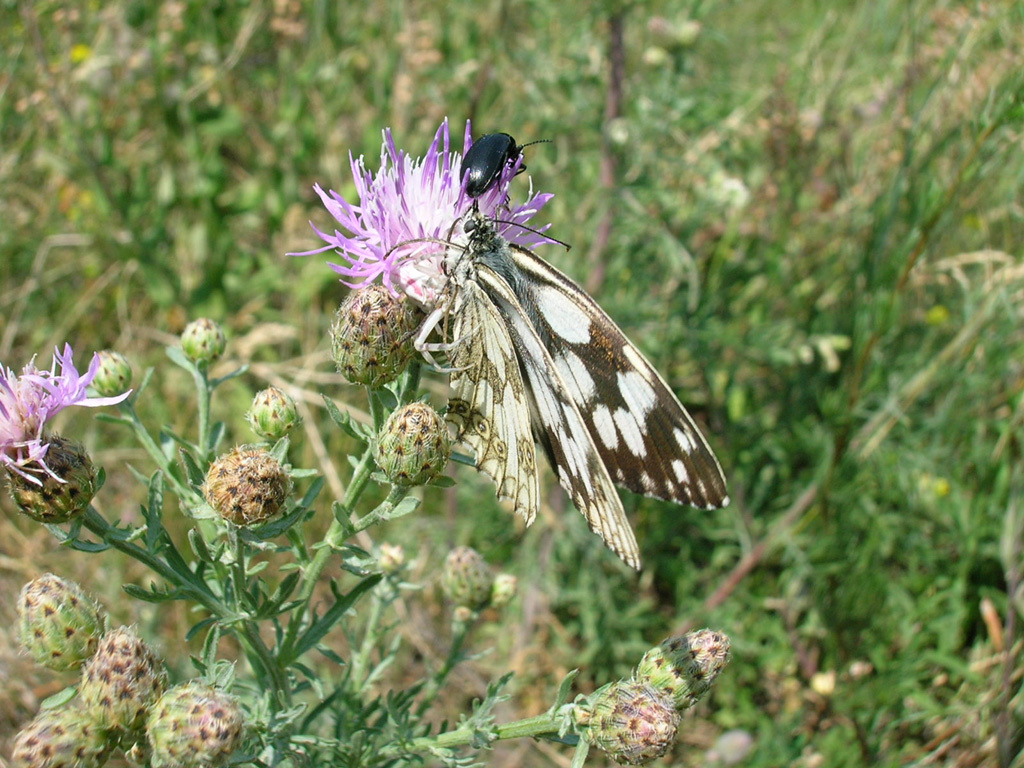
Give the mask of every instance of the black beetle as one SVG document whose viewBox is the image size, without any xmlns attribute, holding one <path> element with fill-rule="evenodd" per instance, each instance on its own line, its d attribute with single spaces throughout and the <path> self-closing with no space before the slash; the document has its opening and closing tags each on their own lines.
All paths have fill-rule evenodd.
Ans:
<svg viewBox="0 0 1024 768">
<path fill-rule="evenodd" d="M 537 142 L 522 145 L 518 145 L 513 137 L 506 133 L 484 134 L 473 143 L 463 158 L 460 173 L 466 184 L 466 194 L 471 198 L 478 198 L 494 185 L 507 165 L 517 161 L 525 147 Z M 526 168 L 522 165 L 519 172 Z"/>
</svg>

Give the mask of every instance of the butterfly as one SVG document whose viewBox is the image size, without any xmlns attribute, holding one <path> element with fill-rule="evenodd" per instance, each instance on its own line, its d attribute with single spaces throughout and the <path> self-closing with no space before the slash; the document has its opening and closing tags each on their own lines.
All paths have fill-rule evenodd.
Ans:
<svg viewBox="0 0 1024 768">
<path fill-rule="evenodd" d="M 448 277 L 417 337 L 416 347 L 426 354 L 441 350 L 447 354 L 451 393 L 446 416 L 460 439 L 474 451 L 477 469 L 493 480 L 500 498 L 509 499 L 528 526 L 536 519 L 540 504 L 538 447 L 591 529 L 629 566 L 640 569 L 639 548 L 614 485 L 619 485 L 637 493 L 705 509 L 724 507 L 729 500 L 722 468 L 698 427 L 663 379 L 614 322 L 580 286 L 531 251 L 500 236 L 496 222 L 474 206 L 461 222 L 462 237 L 448 242 L 442 271 Z M 428 343 L 427 336 L 440 327 L 443 342 Z"/>
</svg>

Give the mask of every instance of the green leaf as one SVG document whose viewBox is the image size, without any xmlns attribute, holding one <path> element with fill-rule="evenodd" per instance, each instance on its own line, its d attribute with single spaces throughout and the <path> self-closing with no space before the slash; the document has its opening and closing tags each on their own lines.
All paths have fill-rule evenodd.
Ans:
<svg viewBox="0 0 1024 768">
<path fill-rule="evenodd" d="M 198 371 L 195 363 L 187 357 L 179 347 L 172 347 L 170 346 L 165 348 L 165 353 L 172 362 L 187 371 L 191 374 L 195 375 Z"/>
<path fill-rule="evenodd" d="M 282 517 L 276 519 L 256 528 L 246 531 L 258 540 L 265 541 L 276 538 L 311 513 L 310 509 L 304 506 L 296 506 L 293 511 Z"/>
<path fill-rule="evenodd" d="M 40 704 L 40 710 L 58 709 L 62 708 L 74 699 L 78 691 L 77 685 L 70 685 L 58 692 L 44 699 Z"/>
<path fill-rule="evenodd" d="M 575 680 L 579 673 L 579 669 L 574 669 L 565 675 L 560 684 L 557 692 L 555 701 L 550 711 L 552 713 L 567 703 L 571 694 L 572 687 Z"/>
<path fill-rule="evenodd" d="M 387 387 L 371 391 L 371 397 L 376 397 L 383 407 L 389 412 L 394 410 L 398 407 L 399 403 L 398 397 L 394 391 Z"/>
<path fill-rule="evenodd" d="M 310 625 L 287 657 L 282 653 L 282 664 L 286 666 L 317 645 L 327 634 L 347 611 L 365 594 L 380 582 L 382 575 L 376 574 L 365 578 L 349 592 L 343 595 L 336 594 L 336 599 L 333 605 L 319 618 Z M 333 590 L 335 586 L 333 580 L 331 584 Z"/>
<path fill-rule="evenodd" d="M 162 512 L 164 496 L 163 491 L 163 473 L 158 470 L 151 475 L 149 482 L 148 505 L 142 506 L 142 512 L 147 525 L 145 540 L 147 549 L 151 552 L 157 551 L 161 535 L 164 530 L 162 524 Z"/>
<path fill-rule="evenodd" d="M 188 531 L 188 539 L 193 551 L 198 559 L 203 562 L 210 563 L 216 563 L 220 559 L 210 551 L 206 542 L 198 529 L 194 528 Z"/>
<path fill-rule="evenodd" d="M 218 620 L 214 617 L 207 617 L 191 627 L 187 633 L 184 640 L 187 643 L 191 642 L 202 630 L 208 627 L 212 624 L 216 624 Z"/>
<path fill-rule="evenodd" d="M 323 400 L 328 414 L 333 422 L 344 432 L 350 436 L 364 443 L 368 443 L 374 432 L 365 426 L 353 421 L 347 412 L 342 412 L 332 400 L 324 396 Z"/>
<path fill-rule="evenodd" d="M 217 446 L 220 445 L 226 432 L 225 422 L 219 421 L 211 425 L 209 441 L 209 449 L 211 452 L 216 450 Z"/>
</svg>

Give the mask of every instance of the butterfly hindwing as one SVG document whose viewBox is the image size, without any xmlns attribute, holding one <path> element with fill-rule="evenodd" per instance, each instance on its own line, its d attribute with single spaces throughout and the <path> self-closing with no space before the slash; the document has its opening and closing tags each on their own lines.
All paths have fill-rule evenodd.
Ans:
<svg viewBox="0 0 1024 768">
<path fill-rule="evenodd" d="M 639 568 L 639 549 L 614 485 L 603 463 L 582 415 L 555 367 L 551 356 L 536 332 L 512 289 L 499 273 L 482 264 L 478 267 L 477 278 L 504 319 L 518 357 L 530 403 L 534 437 L 544 449 L 560 483 L 587 521 L 589 526 L 617 554 L 632 567 Z"/>
<path fill-rule="evenodd" d="M 585 420 L 604 465 L 616 483 L 638 493 L 706 509 L 722 507 L 728 503 L 725 481 L 720 465 L 695 423 L 659 374 L 602 309 L 584 290 L 562 273 L 528 250 L 512 246 L 508 247 L 520 277 L 520 299 L 537 332 L 551 352 L 553 362 Z"/>
<path fill-rule="evenodd" d="M 536 518 L 539 501 L 539 485 L 535 446 L 531 430 L 529 405 L 515 350 L 502 319 L 491 301 L 474 280 L 459 287 L 452 314 L 454 338 L 458 340 L 450 351 L 452 393 L 446 417 L 456 428 L 458 437 L 473 449 L 478 470 L 493 479 L 499 497 L 512 500 L 515 513 L 522 515 L 528 526 Z"/>
</svg>

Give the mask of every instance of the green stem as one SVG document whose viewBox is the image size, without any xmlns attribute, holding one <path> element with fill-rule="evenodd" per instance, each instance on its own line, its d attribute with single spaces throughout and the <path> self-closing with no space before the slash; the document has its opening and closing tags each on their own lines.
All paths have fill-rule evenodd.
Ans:
<svg viewBox="0 0 1024 768">
<path fill-rule="evenodd" d="M 140 562 L 175 586 L 185 591 L 211 613 L 219 618 L 230 616 L 228 608 L 200 581 L 190 576 L 186 578 L 175 568 L 146 549 L 112 534 L 114 529 L 91 505 L 82 519 L 83 526 L 94 533 L 110 546 Z"/>
<path fill-rule="evenodd" d="M 351 534 L 352 528 L 350 520 L 352 512 L 368 483 L 375 465 L 373 445 L 369 443 L 364 450 L 341 502 L 342 513 L 347 519 L 343 520 L 335 519 L 331 524 L 320 547 L 306 569 L 302 588 L 299 594 L 299 599 L 304 602 L 309 600 L 331 554 L 343 541 L 347 533 Z M 379 432 L 384 420 L 385 408 L 373 390 L 368 389 L 369 401 L 375 432 Z"/>
<path fill-rule="evenodd" d="M 366 682 L 366 671 L 369 665 L 369 658 L 379 639 L 379 627 L 385 601 L 384 596 L 394 588 L 384 580 L 374 589 L 363 640 L 358 650 L 353 656 L 350 662 L 349 686 L 353 692 L 360 693 Z"/>
<path fill-rule="evenodd" d="M 276 662 L 274 656 L 263 642 L 254 625 L 248 620 L 238 620 L 238 613 L 227 606 L 201 581 L 192 574 L 183 574 L 169 563 L 146 549 L 113 534 L 115 530 L 91 505 L 83 517 L 83 526 L 94 533 L 110 546 L 138 561 L 198 602 L 212 615 L 232 630 L 240 640 L 249 658 L 265 669 L 281 699 L 287 706 L 291 701 L 291 689 L 284 672 Z M 244 588 L 244 576 L 240 586 Z"/>
<path fill-rule="evenodd" d="M 208 375 L 207 364 L 198 362 L 193 368 L 197 394 L 198 426 L 197 445 L 202 452 L 201 461 L 206 462 L 213 447 L 209 444 L 210 432 L 209 418 L 211 397 L 211 392 Z"/>
<path fill-rule="evenodd" d="M 475 613 L 473 619 L 466 621 L 461 621 L 456 624 L 456 629 L 449 652 L 442 668 L 429 679 L 424 687 L 423 697 L 417 707 L 417 717 L 423 717 L 437 696 L 448 676 L 461 659 L 462 648 L 476 618 Z"/>
<path fill-rule="evenodd" d="M 164 475 L 176 494 L 183 500 L 189 500 L 191 504 L 198 503 L 198 497 L 191 487 L 181 481 L 177 473 L 177 469 L 173 462 L 163 451 L 144 426 L 135 409 L 133 401 L 129 399 L 120 405 L 120 410 L 123 416 L 130 424 L 134 435 L 144 449 Z"/>
<path fill-rule="evenodd" d="M 387 519 L 390 514 L 398 503 L 408 495 L 408 489 L 398 486 L 393 486 L 385 500 L 375 509 L 353 523 L 352 530 L 353 533 L 358 533 L 376 524 L 382 520 Z"/>
<path fill-rule="evenodd" d="M 402 745 L 383 750 L 381 754 L 388 757 L 411 752 L 419 753 L 432 749 L 440 749 L 464 746 L 477 742 L 479 738 L 479 729 L 470 723 L 455 730 L 433 736 L 416 738 Z M 561 719 L 552 713 L 546 713 L 538 716 L 494 726 L 495 741 L 519 738 L 537 737 L 548 735 L 557 736 L 559 730 Z"/>
<path fill-rule="evenodd" d="M 335 519 L 331 524 L 320 547 L 306 569 L 302 589 L 299 595 L 299 600 L 306 601 L 310 598 L 331 554 L 343 542 L 345 533 L 351 527 L 349 522 Z M 360 459 L 341 505 L 343 514 L 348 515 L 368 483 L 374 466 L 372 446 L 368 446 Z"/>
<path fill-rule="evenodd" d="M 246 655 L 252 664 L 257 659 L 260 665 L 265 670 L 271 681 L 272 686 L 277 695 L 273 698 L 274 702 L 283 705 L 282 708 L 289 708 L 292 703 L 292 691 L 286 671 L 279 665 L 276 657 L 264 643 L 254 623 L 246 619 L 241 622 L 241 632 L 236 633 L 246 651 Z"/>
</svg>

